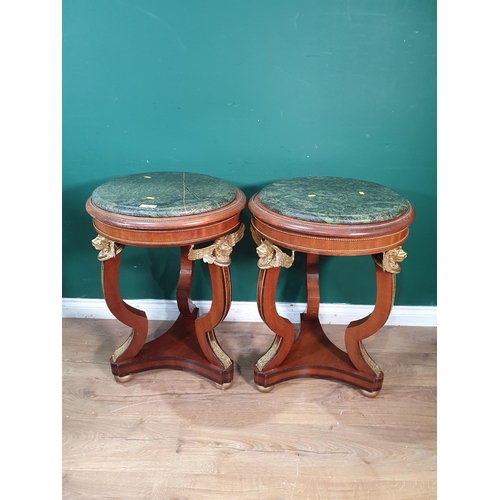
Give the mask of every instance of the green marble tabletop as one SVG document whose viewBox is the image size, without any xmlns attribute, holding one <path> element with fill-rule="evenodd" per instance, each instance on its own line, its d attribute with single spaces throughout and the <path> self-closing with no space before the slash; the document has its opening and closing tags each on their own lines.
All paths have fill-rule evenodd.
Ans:
<svg viewBox="0 0 500 500">
<path fill-rule="evenodd" d="M 186 172 L 147 172 L 113 179 L 101 185 L 94 190 L 91 197 L 94 205 L 110 212 L 127 215 L 149 217 L 164 217 L 190 215 L 204 213 L 225 206 L 235 199 L 236 195 L 235 187 L 220 179 L 206 175 Z"/>
<path fill-rule="evenodd" d="M 259 196 L 261 203 L 269 209 L 279 214 L 307 221 L 337 224 L 354 224 L 380 222 L 395 218 L 403 214 L 409 208 L 409 202 L 395 191 L 382 185 L 362 180 L 326 176 L 316 177 L 312 176 L 281 180 L 267 186 L 260 191 Z"/>
</svg>

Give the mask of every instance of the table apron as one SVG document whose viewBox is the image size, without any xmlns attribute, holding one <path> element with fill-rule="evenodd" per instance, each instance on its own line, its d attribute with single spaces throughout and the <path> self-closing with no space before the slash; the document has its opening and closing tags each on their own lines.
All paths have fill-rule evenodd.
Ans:
<svg viewBox="0 0 500 500">
<path fill-rule="evenodd" d="M 183 228 L 163 230 L 151 230 L 131 229 L 113 226 L 94 219 L 93 224 L 97 233 L 102 236 L 113 242 L 126 245 L 150 247 L 160 247 L 181 246 L 207 242 L 218 238 L 234 231 L 239 227 L 240 221 L 240 215 L 239 213 L 227 219 L 219 222 L 198 227 Z"/>
<path fill-rule="evenodd" d="M 288 249 L 311 254 L 344 256 L 369 255 L 380 253 L 396 248 L 404 243 L 408 237 L 409 233 L 409 227 L 406 227 L 393 233 L 371 237 L 334 237 L 330 238 L 304 234 L 290 231 L 285 231 L 267 224 L 252 216 L 252 225 L 263 237 L 271 243 Z"/>
</svg>

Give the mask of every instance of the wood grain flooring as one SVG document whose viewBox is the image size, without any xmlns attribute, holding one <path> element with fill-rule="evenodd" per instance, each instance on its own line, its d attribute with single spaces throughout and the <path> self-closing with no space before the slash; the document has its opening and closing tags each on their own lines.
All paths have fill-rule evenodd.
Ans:
<svg viewBox="0 0 500 500">
<path fill-rule="evenodd" d="M 220 391 L 210 382 L 186 371 L 159 370 L 136 374 L 129 383 L 116 383 L 108 366 L 111 353 L 128 337 L 129 329 L 116 320 L 63 319 L 62 400 L 62 490 L 64 499 L 141 499 L 244 500 L 312 499 L 401 500 L 435 499 L 437 495 L 436 418 L 437 409 L 436 328 L 398 327 L 388 325 L 364 343 L 385 374 L 384 385 L 377 399 L 364 398 L 357 390 L 340 383 L 317 379 L 299 379 L 278 384 L 271 393 L 261 393 L 253 386 L 253 365 L 271 344 L 274 335 L 265 325 L 258 323 L 222 323 L 217 330 L 218 341 L 238 365 L 232 388 Z M 343 349 L 343 326 L 323 325 L 328 337 Z M 171 323 L 151 321 L 150 338 L 163 333 Z"/>
</svg>

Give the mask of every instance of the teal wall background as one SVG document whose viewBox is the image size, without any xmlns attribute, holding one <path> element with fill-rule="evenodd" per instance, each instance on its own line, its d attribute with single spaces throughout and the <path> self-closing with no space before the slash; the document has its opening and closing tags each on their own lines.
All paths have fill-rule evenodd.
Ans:
<svg viewBox="0 0 500 500">
<path fill-rule="evenodd" d="M 63 235 L 62 290 L 64 298 L 102 298 L 97 252 L 90 243 L 96 234 L 84 206 L 93 189 L 110 178 L 146 171 L 191 171 L 217 176 L 241 188 L 248 198 L 259 189 L 280 178 L 308 175 L 331 175 L 364 179 L 390 186 L 411 201 L 418 213 L 404 248 L 408 253 L 397 281 L 396 305 L 436 306 L 436 1 L 422 0 L 210 0 L 63 0 Z M 123 298 L 173 298 L 178 275 L 178 249 L 152 249 L 127 247 L 123 254 L 120 281 Z M 371 257 L 324 258 L 321 263 L 322 302 L 372 304 L 376 293 Z M 254 301 L 257 275 L 255 246 L 248 230 L 232 256 L 233 300 Z M 279 301 L 305 301 L 304 259 L 299 255 L 291 269 L 282 271 L 278 295 Z M 210 299 L 209 277 L 204 266 L 197 262 L 193 299 Z M 248 228 L 249 212 L 246 208 L 242 217 Z"/>
</svg>

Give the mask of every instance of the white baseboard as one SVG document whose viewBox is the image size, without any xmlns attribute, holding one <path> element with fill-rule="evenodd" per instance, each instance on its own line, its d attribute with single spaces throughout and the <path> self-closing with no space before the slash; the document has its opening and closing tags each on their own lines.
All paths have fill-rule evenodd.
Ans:
<svg viewBox="0 0 500 500">
<path fill-rule="evenodd" d="M 386 325 L 433 327 L 437 326 L 437 306 L 394 306 Z M 103 299 L 62 298 L 62 318 L 82 318 L 113 319 L 114 317 L 109 311 Z M 322 304 L 320 306 L 319 320 L 323 324 L 334 324 L 347 325 L 350 321 L 363 318 L 373 311 L 373 306 L 342 304 Z M 145 312 L 150 320 L 175 320 L 178 315 L 177 303 L 173 300 L 125 300 L 130 305 Z M 262 322 L 255 302 L 233 301 L 225 321 L 246 322 Z M 279 314 L 295 324 L 299 322 L 299 314 L 305 311 L 306 304 L 302 303 L 277 303 L 277 309 Z M 194 301 L 201 314 L 208 312 L 212 301 Z"/>
</svg>

